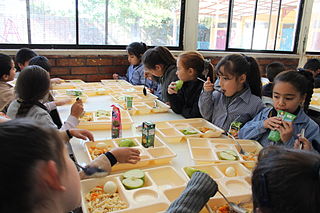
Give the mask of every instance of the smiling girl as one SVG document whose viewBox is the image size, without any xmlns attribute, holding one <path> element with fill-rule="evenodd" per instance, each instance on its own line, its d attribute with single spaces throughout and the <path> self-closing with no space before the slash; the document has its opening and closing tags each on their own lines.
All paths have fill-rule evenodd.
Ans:
<svg viewBox="0 0 320 213">
<path fill-rule="evenodd" d="M 305 136 L 304 145 L 310 149 L 313 147 L 308 145 L 309 141 L 315 141 L 318 143 L 320 136 L 320 130 L 318 125 L 306 115 L 305 110 L 307 110 L 312 96 L 313 90 L 312 76 L 305 71 L 287 71 L 278 75 L 275 79 L 273 87 L 273 98 L 274 108 L 267 108 L 263 110 L 251 121 L 246 124 L 239 132 L 239 138 L 258 140 L 263 146 L 273 145 L 275 143 L 267 139 L 270 131 L 271 130 L 277 130 L 280 134 L 281 141 L 276 143 L 276 145 L 282 145 L 293 149 L 296 139 L 299 139 L 298 134 L 301 133 L 302 129 L 305 129 Z M 284 121 L 280 118 L 277 117 L 271 112 L 281 110 L 296 115 L 296 119 L 292 122 Z"/>
<path fill-rule="evenodd" d="M 243 124 L 252 119 L 264 108 L 261 98 L 261 84 L 259 67 L 254 58 L 238 54 L 233 54 L 224 57 L 219 62 L 216 67 L 218 78 L 219 76 L 219 84 L 221 88 L 219 91 L 214 89 L 214 84 L 209 80 L 215 80 L 208 77 L 203 87 L 203 91 L 199 99 L 199 107 L 201 115 L 205 118 L 226 131 L 228 131 L 231 123 L 235 120 Z"/>
</svg>

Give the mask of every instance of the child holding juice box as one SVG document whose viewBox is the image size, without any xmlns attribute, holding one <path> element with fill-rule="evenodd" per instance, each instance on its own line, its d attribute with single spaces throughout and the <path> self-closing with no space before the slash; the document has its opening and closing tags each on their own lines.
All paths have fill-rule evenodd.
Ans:
<svg viewBox="0 0 320 213">
<path fill-rule="evenodd" d="M 203 56 L 199 52 L 191 51 L 180 54 L 177 61 L 177 71 L 176 73 L 182 84 L 182 86 L 179 90 L 177 82 L 171 82 L 168 88 L 168 96 L 171 107 L 174 112 L 182 115 L 186 118 L 191 118 L 202 117 L 199 110 L 198 103 L 199 97 L 203 87 L 203 82 L 196 78 L 200 78 L 204 81 L 206 76 L 213 77 L 213 66 L 209 61 L 205 60 Z"/>
<path fill-rule="evenodd" d="M 0 180 L 0 188 L 8 196 L 2 196 L 0 203 L 0 212 L 57 212 L 62 213 L 69 212 L 80 206 L 81 202 L 80 183 L 80 177 L 74 163 L 69 156 L 67 149 L 57 130 L 41 123 L 23 118 L 0 123 L 0 169 L 2 173 Z M 132 148 L 123 148 L 125 149 L 114 149 L 110 151 L 115 160 L 121 163 L 136 163 L 139 159 L 137 152 L 131 152 Z M 103 163 L 111 165 L 111 159 L 105 157 Z M 91 166 L 97 166 L 96 160 Z"/>
<path fill-rule="evenodd" d="M 32 65 L 25 68 L 18 77 L 15 90 L 16 90 L 17 97 L 18 99 L 13 101 L 9 106 L 7 113 L 10 118 L 27 117 L 45 122 L 51 126 L 56 127 L 49 113 L 47 107 L 43 103 L 47 102 L 48 97 L 49 93 L 50 83 L 49 73 L 39 66 Z M 76 127 L 79 123 L 79 118 L 83 112 L 83 106 L 82 102 L 79 98 L 71 107 L 71 114 L 61 128 L 64 130 Z"/>
<path fill-rule="evenodd" d="M 16 69 L 15 68 L 14 63 L 10 56 L 3 54 L 0 53 L 0 111 L 6 112 L 7 108 L 11 102 L 12 101 L 13 101 L 15 97 L 14 93 L 14 89 L 8 82 L 13 80 L 15 76 Z"/>
<path fill-rule="evenodd" d="M 313 84 L 309 82 L 312 78 L 311 74 L 306 71 L 286 71 L 279 74 L 274 80 L 273 95 L 274 108 L 267 108 L 261 111 L 253 120 L 248 122 L 240 129 L 239 138 L 257 140 L 264 146 L 268 146 L 273 144 L 285 146 L 289 148 L 293 148 L 296 139 L 298 139 L 298 134 L 302 132 L 302 129 L 305 129 L 305 138 L 309 141 L 319 145 L 320 136 L 319 127 L 311 118 L 310 120 L 305 111 L 307 111 L 313 92 Z M 276 142 L 270 135 L 270 131 L 274 131 L 274 130 L 278 131 L 280 136 L 280 141 Z M 290 121 L 283 117 L 279 117 L 279 114 L 283 114 L 294 115 L 295 118 Z"/>
<path fill-rule="evenodd" d="M 168 87 L 171 82 L 178 80 L 176 73 L 177 70 L 176 65 L 176 60 L 168 48 L 161 46 L 156 47 L 146 51 L 143 56 L 142 59 L 145 69 L 145 75 L 153 79 L 158 82 L 157 93 L 161 93 L 160 100 L 164 102 L 169 103 L 168 92 Z M 160 94 L 156 94 L 157 96 Z"/>
<path fill-rule="evenodd" d="M 200 96 L 199 101 L 199 107 L 201 115 L 205 118 L 226 131 L 228 131 L 232 122 L 236 120 L 243 124 L 252 119 L 264 108 L 261 98 L 261 84 L 259 66 L 254 58 L 238 54 L 233 54 L 223 57 L 216 66 L 217 74 L 219 78 L 219 84 L 221 88 L 220 90 L 215 90 L 212 82 L 216 82 L 208 76 L 207 79 L 203 86 L 203 91 Z"/>
<path fill-rule="evenodd" d="M 141 58 L 143 55 L 147 50 L 147 46 L 145 43 L 141 42 L 134 42 L 130 44 L 129 44 L 126 49 L 128 54 L 128 60 L 130 64 L 130 65 L 125 76 L 119 76 L 119 74 L 115 73 L 113 75 L 113 79 L 120 79 L 125 80 L 134 85 L 144 85 L 145 83 L 148 88 L 154 89 L 158 88 L 156 82 L 154 82 L 148 79 L 145 79 L 144 72 L 144 66 L 142 62 L 141 63 Z"/>
</svg>

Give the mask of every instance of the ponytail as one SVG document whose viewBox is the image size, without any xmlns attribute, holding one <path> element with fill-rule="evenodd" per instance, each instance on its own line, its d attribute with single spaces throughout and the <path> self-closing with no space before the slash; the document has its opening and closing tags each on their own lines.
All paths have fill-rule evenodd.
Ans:
<svg viewBox="0 0 320 213">
<path fill-rule="evenodd" d="M 41 103 L 37 101 L 33 102 L 34 101 L 26 101 L 19 99 L 18 98 L 18 103 L 20 103 L 20 106 L 17 112 L 16 117 L 17 118 L 19 118 L 26 117 L 26 116 L 30 110 L 34 105 L 38 106 L 43 109 L 47 111 L 47 108 Z"/>
<path fill-rule="evenodd" d="M 293 87 L 295 87 L 298 92 L 302 95 L 306 95 L 306 96 L 303 107 L 305 112 L 307 113 L 309 105 L 313 94 L 314 84 L 313 74 L 305 70 L 301 70 L 297 71 L 293 70 L 290 71 L 286 71 L 282 72 L 276 76 L 274 83 L 275 84 L 280 81 L 281 82 L 286 82 L 290 83 Z"/>
<path fill-rule="evenodd" d="M 169 50 L 168 48 L 162 46 L 158 46 L 158 47 L 153 48 L 146 51 L 143 56 L 142 58 L 142 62 L 147 69 L 155 69 L 155 66 L 160 64 L 164 65 L 165 68 L 170 66 L 171 65 L 176 65 L 176 60 L 175 58 Z"/>
<path fill-rule="evenodd" d="M 259 66 L 254 58 L 252 57 L 247 56 L 238 54 L 232 54 L 226 56 L 220 60 L 216 66 L 216 68 L 217 72 L 223 65 L 225 71 L 231 74 L 231 75 L 240 76 L 243 74 L 247 75 L 246 76 L 247 82 L 250 88 L 252 94 L 257 96 L 260 97 L 262 96 L 261 87 L 262 89 Z"/>
</svg>

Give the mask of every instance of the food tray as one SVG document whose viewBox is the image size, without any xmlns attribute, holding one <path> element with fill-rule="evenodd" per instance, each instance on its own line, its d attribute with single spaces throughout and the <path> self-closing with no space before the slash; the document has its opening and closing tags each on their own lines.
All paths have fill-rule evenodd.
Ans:
<svg viewBox="0 0 320 213">
<path fill-rule="evenodd" d="M 79 119 L 80 121 L 78 128 L 82 129 L 93 130 L 110 130 L 111 128 L 112 116 L 112 111 L 113 110 L 110 109 L 106 110 L 86 111 L 83 116 Z M 122 129 L 129 129 L 133 126 L 133 121 L 128 111 L 122 110 L 121 111 L 121 117 Z M 97 115 L 98 113 L 99 112 L 103 112 L 107 113 L 107 116 L 101 116 Z"/>
<path fill-rule="evenodd" d="M 249 196 L 252 194 L 251 189 L 251 171 L 238 162 L 230 162 L 226 163 L 214 164 L 199 165 L 189 166 L 192 168 L 198 169 L 205 172 L 217 182 L 219 190 L 227 197 L 236 196 L 242 196 L 246 195 Z M 236 175 L 232 177 L 227 176 L 225 170 L 229 167 L 235 168 Z M 184 170 L 186 167 L 182 169 L 184 174 L 187 179 L 190 179 Z M 221 198 L 221 196 L 218 192 L 214 197 L 217 198 Z"/>
<path fill-rule="evenodd" d="M 320 93 L 314 93 L 311 100 L 310 104 L 312 105 L 316 105 L 319 106 L 320 104 Z"/>
<path fill-rule="evenodd" d="M 232 139 L 224 138 L 209 139 L 201 138 L 194 139 L 190 137 L 187 141 L 191 157 L 198 164 L 203 164 L 217 162 L 225 162 L 229 160 L 223 160 L 219 159 L 218 154 L 219 152 L 227 150 L 231 150 L 235 152 L 239 159 L 234 161 L 240 162 L 245 166 L 250 169 L 254 167 L 256 163 L 256 159 L 252 160 L 245 160 L 241 154 L 239 153 L 240 149 L 234 142 Z M 258 142 L 250 140 L 244 140 L 236 139 L 241 146 L 245 152 L 253 153 L 257 159 L 257 156 L 262 148 L 263 148 Z"/>
<path fill-rule="evenodd" d="M 130 93 L 143 94 L 143 89 L 144 87 L 140 85 L 134 86 L 130 85 L 132 86 L 126 86 L 114 85 L 110 85 L 112 86 L 105 85 L 104 87 L 106 88 L 109 94 L 125 93 Z"/>
<path fill-rule="evenodd" d="M 141 93 L 135 93 L 122 92 L 115 94 L 111 94 L 111 96 L 114 102 L 120 104 L 124 104 L 125 102 L 125 98 L 126 96 L 130 96 L 133 97 L 133 103 L 138 102 L 152 101 L 158 98 L 158 97 L 150 93 L 148 93 L 145 97 L 144 95 L 141 91 Z"/>
<path fill-rule="evenodd" d="M 52 94 L 55 100 L 60 100 L 69 98 L 73 100 L 72 101 L 70 104 L 73 104 L 75 102 L 77 97 L 78 97 L 83 101 L 81 102 L 86 102 L 88 98 L 89 97 L 85 94 L 83 94 L 80 96 L 67 95 L 66 93 L 66 89 L 61 89 L 63 90 L 52 90 Z"/>
<path fill-rule="evenodd" d="M 109 94 L 107 93 L 107 89 L 104 86 L 104 85 L 99 82 L 94 82 L 92 83 L 87 83 L 83 84 L 78 87 L 79 89 L 83 90 L 84 94 L 88 95 L 86 96 L 92 96 L 105 95 Z"/>
<path fill-rule="evenodd" d="M 115 85 L 124 86 L 131 86 L 133 85 L 128 82 L 124 80 L 101 80 L 101 83 L 107 86 Z"/>
<path fill-rule="evenodd" d="M 78 87 L 80 85 L 85 83 L 85 82 L 79 79 L 75 79 L 73 80 L 63 80 L 63 82 L 59 84 L 54 84 L 52 85 L 52 89 L 56 90 L 57 89 L 74 89 Z"/>
<path fill-rule="evenodd" d="M 141 137 L 131 137 L 127 138 L 122 138 L 105 140 L 85 143 L 86 152 L 91 162 L 94 158 L 91 156 L 89 151 L 90 147 L 96 147 L 98 143 L 100 148 L 106 148 L 108 152 L 113 148 L 119 147 L 118 142 L 124 139 L 131 139 L 137 145 L 131 148 L 134 148 L 140 150 L 140 156 L 141 160 L 136 164 L 117 164 L 112 167 L 112 171 L 115 171 L 129 169 L 138 168 L 146 166 L 165 164 L 169 163 L 176 155 L 162 140 L 157 137 L 155 139 L 154 147 L 144 148 L 141 144 Z M 104 144 L 106 146 L 101 146 Z"/>
<path fill-rule="evenodd" d="M 144 169 L 145 175 L 145 179 L 144 186 L 140 188 L 136 189 L 129 190 L 125 188 L 121 182 L 121 174 L 113 175 L 102 178 L 96 179 L 90 179 L 81 181 L 81 189 L 82 205 L 82 209 L 84 213 L 89 213 L 88 204 L 85 197 L 90 190 L 99 185 L 103 186 L 105 182 L 110 181 L 116 183 L 121 200 L 125 201 L 127 205 L 127 208 L 119 211 L 115 211 L 113 212 L 134 213 L 165 212 L 168 208 L 171 202 L 181 194 L 172 194 L 177 192 L 170 190 L 178 187 L 183 190 L 187 181 L 185 177 L 180 175 L 173 167 L 169 166 L 160 167 L 148 169 Z"/>
<path fill-rule="evenodd" d="M 177 120 L 167 121 L 155 122 L 156 126 L 156 133 L 160 138 L 169 143 L 177 143 L 186 141 L 187 138 L 194 137 L 206 137 L 206 135 L 200 131 L 202 127 L 203 128 L 210 128 L 214 133 L 215 134 L 211 136 L 213 137 L 220 137 L 221 135 L 224 131 L 220 128 L 205 120 L 206 119 L 198 118 L 195 118 L 191 119 L 187 119 Z M 187 135 L 183 134 L 181 131 L 185 129 L 188 129 L 193 131 L 197 134 Z"/>
<path fill-rule="evenodd" d="M 168 111 L 170 108 L 171 107 L 162 102 L 158 100 L 155 100 L 153 101 L 137 102 L 133 103 L 133 107 L 129 110 L 127 111 L 132 115 L 140 115 L 144 114 L 157 113 L 168 112 Z M 123 102 L 122 106 L 125 110 L 125 105 Z"/>
</svg>

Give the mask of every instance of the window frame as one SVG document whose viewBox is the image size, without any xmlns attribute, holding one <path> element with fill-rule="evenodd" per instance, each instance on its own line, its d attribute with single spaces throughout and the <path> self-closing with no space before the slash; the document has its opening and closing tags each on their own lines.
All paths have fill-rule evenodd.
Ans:
<svg viewBox="0 0 320 213">
<path fill-rule="evenodd" d="M 297 54 L 298 52 L 299 37 L 300 35 L 302 21 L 304 6 L 305 8 L 305 1 L 307 0 L 300 0 L 296 29 L 294 38 L 293 49 L 292 51 L 272 50 L 258 50 L 252 49 L 255 26 L 256 20 L 256 14 L 257 10 L 258 0 L 254 0 L 256 1 L 255 6 L 254 19 L 252 33 L 251 45 L 251 49 L 239 48 L 229 48 L 229 43 L 231 24 L 232 12 L 232 8 L 234 0 L 229 0 L 228 16 L 227 23 L 226 41 L 225 48 L 224 50 L 210 49 L 197 49 L 198 51 L 202 51 L 206 52 L 210 51 L 217 52 L 238 52 L 259 53 L 270 53 L 291 54 Z M 280 4 L 278 12 L 277 23 L 276 33 L 275 36 L 277 36 L 277 31 L 278 33 L 280 15 L 281 7 L 282 0 L 280 0 Z M 274 50 L 277 43 L 278 42 L 275 42 L 274 46 Z"/>
<path fill-rule="evenodd" d="M 27 23 L 28 35 L 28 44 L 10 44 L 0 43 L 0 49 L 18 49 L 26 47 L 33 49 L 104 49 L 109 50 L 113 49 L 118 50 L 122 50 L 126 49 L 127 45 L 97 45 L 79 44 L 79 18 L 78 1 L 80 0 L 75 0 L 75 7 L 76 17 L 75 15 L 76 23 L 76 44 L 31 44 L 30 16 L 30 0 L 26 0 Z M 180 17 L 179 40 L 178 46 L 165 46 L 172 50 L 183 50 L 184 46 L 184 32 L 185 20 L 186 0 L 181 0 L 180 9 L 181 10 Z M 147 46 L 150 47 L 156 47 L 154 46 Z"/>
</svg>

